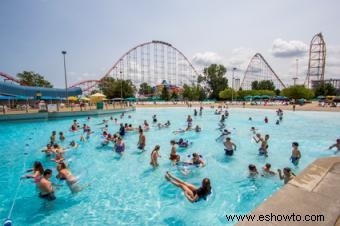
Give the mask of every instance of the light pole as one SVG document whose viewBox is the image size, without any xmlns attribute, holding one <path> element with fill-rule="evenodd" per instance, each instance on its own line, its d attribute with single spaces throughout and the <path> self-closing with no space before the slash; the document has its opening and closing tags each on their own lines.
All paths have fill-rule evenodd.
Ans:
<svg viewBox="0 0 340 226">
<path fill-rule="evenodd" d="M 64 62 L 64 68 L 65 84 L 65 96 L 67 101 L 67 105 L 69 106 L 68 93 L 67 79 L 66 66 L 66 62 L 65 57 L 67 52 L 66 51 L 62 51 Z"/>
<path fill-rule="evenodd" d="M 232 103 L 233 101 L 233 95 L 234 81 L 234 73 L 237 68 L 235 66 L 232 70 L 232 91 L 231 89 L 232 97 Z"/>
<path fill-rule="evenodd" d="M 123 75 L 122 71 L 120 71 L 121 85 L 121 102 L 123 99 Z"/>
</svg>

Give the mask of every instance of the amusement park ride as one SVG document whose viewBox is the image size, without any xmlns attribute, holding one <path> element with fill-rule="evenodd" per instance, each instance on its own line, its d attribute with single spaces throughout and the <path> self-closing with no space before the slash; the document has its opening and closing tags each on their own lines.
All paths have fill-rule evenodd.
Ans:
<svg viewBox="0 0 340 226">
<path fill-rule="evenodd" d="M 156 87 L 165 83 L 175 89 L 179 89 L 185 84 L 195 84 L 199 74 L 184 54 L 172 45 L 166 42 L 153 40 L 152 41 L 140 44 L 130 49 L 119 58 L 102 78 L 98 80 L 87 80 L 74 84 L 69 88 L 76 87 L 80 87 L 85 94 L 96 88 L 101 81 L 107 77 L 112 77 L 116 79 L 130 80 L 138 87 L 139 84 L 145 82 L 152 86 Z M 308 87 L 319 82 L 324 82 L 325 67 L 326 59 L 326 45 L 321 33 L 317 33 L 310 42 L 308 70 L 304 85 Z M 250 89 L 252 81 L 271 80 L 278 89 L 282 89 L 287 87 L 260 53 L 256 53 L 251 59 L 244 74 L 240 87 L 245 90 Z M 21 85 L 19 80 L 5 73 L 0 72 L 0 77 L 3 77 L 5 81 L 8 80 Z"/>
</svg>

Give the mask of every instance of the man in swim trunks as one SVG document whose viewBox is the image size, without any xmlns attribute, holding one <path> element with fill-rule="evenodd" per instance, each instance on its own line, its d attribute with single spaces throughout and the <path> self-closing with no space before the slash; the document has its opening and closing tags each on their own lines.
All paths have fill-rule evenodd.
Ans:
<svg viewBox="0 0 340 226">
<path fill-rule="evenodd" d="M 52 170 L 48 169 L 46 169 L 43 174 L 43 176 L 37 185 L 39 190 L 40 190 L 39 197 L 42 198 L 46 199 L 50 201 L 55 200 L 56 198 L 54 194 L 54 189 L 53 191 L 52 183 L 48 180 L 51 178 L 52 174 Z"/>
<path fill-rule="evenodd" d="M 234 152 L 235 150 L 236 152 L 236 146 L 232 141 L 231 143 L 231 138 L 229 137 L 227 137 L 224 143 L 225 148 L 224 151 L 225 149 L 225 154 L 229 156 L 232 156 Z"/>
<path fill-rule="evenodd" d="M 259 134 L 256 134 L 257 140 L 254 136 L 253 138 L 257 144 L 258 143 L 261 141 L 261 145 L 259 149 L 259 155 L 269 156 L 268 155 L 268 144 L 269 136 L 270 135 L 266 134 L 264 139 L 263 137 L 262 139 L 261 134 L 257 133 Z"/>
<path fill-rule="evenodd" d="M 193 158 L 188 162 L 185 162 L 191 164 L 192 164 L 198 167 L 203 167 L 205 166 L 205 162 L 201 159 L 201 157 L 198 153 L 194 153 L 192 154 Z"/>
<path fill-rule="evenodd" d="M 255 177 L 259 174 L 255 165 L 251 164 L 250 163 L 248 167 L 249 173 L 249 177 Z"/>
<path fill-rule="evenodd" d="M 143 129 L 141 129 L 139 130 L 139 134 L 138 149 L 139 149 L 143 151 L 145 151 L 144 148 L 146 144 L 146 140 L 145 136 L 143 132 Z"/>
<path fill-rule="evenodd" d="M 299 144 L 297 142 L 293 142 L 292 145 L 292 153 L 291 158 L 290 158 L 292 163 L 296 166 L 297 166 L 301 157 L 301 153 L 298 148 Z"/>
<path fill-rule="evenodd" d="M 125 150 L 125 145 L 121 137 L 118 137 L 117 141 L 114 147 L 115 152 L 119 153 L 118 154 L 122 155 Z"/>
<path fill-rule="evenodd" d="M 335 147 L 337 148 L 337 151 L 335 153 L 339 152 L 340 150 L 340 139 L 337 139 L 335 144 L 332 145 L 328 148 L 331 149 Z"/>
<path fill-rule="evenodd" d="M 56 139 L 56 131 L 52 131 L 52 134 L 50 138 L 50 143 L 53 144 L 55 143 Z"/>
<path fill-rule="evenodd" d="M 172 145 L 171 150 L 170 156 L 169 158 L 173 163 L 175 165 L 177 161 L 178 157 L 176 149 L 176 142 L 173 140 L 171 140 L 170 143 Z"/>
<path fill-rule="evenodd" d="M 191 129 L 193 120 L 191 116 L 189 114 L 187 118 L 187 124 L 188 122 L 187 126 L 187 130 Z"/>
</svg>

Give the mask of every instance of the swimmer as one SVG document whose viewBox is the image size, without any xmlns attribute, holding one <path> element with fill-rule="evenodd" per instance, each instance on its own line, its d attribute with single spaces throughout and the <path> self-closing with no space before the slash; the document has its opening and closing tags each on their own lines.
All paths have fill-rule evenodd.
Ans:
<svg viewBox="0 0 340 226">
<path fill-rule="evenodd" d="M 87 120 L 90 121 L 91 119 L 90 115 L 89 117 L 88 115 Z"/>
<path fill-rule="evenodd" d="M 330 150 L 335 147 L 337 148 L 337 151 L 336 149 L 335 154 L 339 152 L 340 150 L 340 139 L 337 139 L 335 144 L 334 144 L 329 147 L 329 151 Z"/>
<path fill-rule="evenodd" d="M 47 144 L 46 148 L 41 150 L 43 152 L 45 152 L 46 156 L 47 157 L 48 157 L 53 153 L 56 151 L 53 149 L 51 144 Z"/>
<path fill-rule="evenodd" d="M 257 144 L 258 143 L 261 141 L 261 145 L 259 149 L 259 155 L 263 155 L 267 157 L 268 155 L 268 141 L 270 137 L 267 133 L 265 136 L 265 138 L 263 138 L 262 139 L 261 134 L 257 133 L 256 136 L 259 139 L 257 140 L 254 136 L 253 138 Z"/>
<path fill-rule="evenodd" d="M 279 125 L 280 124 L 280 120 L 277 120 L 276 123 L 276 125 Z"/>
<path fill-rule="evenodd" d="M 256 134 L 256 130 L 257 130 L 255 127 L 251 127 L 250 131 L 254 133 L 252 134 Z"/>
<path fill-rule="evenodd" d="M 39 196 L 41 198 L 47 199 L 47 200 L 51 201 L 56 199 L 52 185 L 52 183 L 48 180 L 51 178 L 52 174 L 52 170 L 48 169 L 46 169 L 43 174 L 43 176 L 39 182 L 37 184 L 39 191 L 40 191 Z"/>
<path fill-rule="evenodd" d="M 189 142 L 188 141 L 184 141 L 183 138 L 180 138 L 178 142 L 175 143 L 180 147 L 188 148 L 187 147 L 189 146 Z"/>
<path fill-rule="evenodd" d="M 127 132 L 131 131 L 129 132 L 134 131 L 137 130 L 131 126 L 133 125 L 130 124 L 125 128 Z M 138 128 L 137 127 L 137 129 L 138 129 Z"/>
<path fill-rule="evenodd" d="M 194 116 L 197 116 L 197 111 L 198 110 L 194 109 Z"/>
<path fill-rule="evenodd" d="M 292 145 L 292 154 L 290 158 L 291 161 L 296 167 L 299 163 L 299 161 L 301 157 L 301 153 L 298 148 L 299 144 L 297 142 L 293 142 Z"/>
<path fill-rule="evenodd" d="M 179 156 L 177 153 L 176 146 L 176 142 L 173 140 L 170 141 L 171 146 L 171 150 L 169 159 L 172 161 L 173 165 L 175 165 L 178 160 L 178 156 Z"/>
<path fill-rule="evenodd" d="M 61 142 L 65 140 L 65 135 L 64 137 L 63 132 L 59 132 L 59 139 Z"/>
<path fill-rule="evenodd" d="M 147 131 L 149 130 L 149 125 L 147 121 L 145 119 L 144 122 L 144 130 Z"/>
<path fill-rule="evenodd" d="M 172 132 L 175 134 L 185 133 L 187 130 L 182 129 L 178 129 L 178 130 Z"/>
<path fill-rule="evenodd" d="M 169 120 L 164 124 L 167 128 L 168 128 L 171 124 Z"/>
<path fill-rule="evenodd" d="M 187 120 L 187 130 L 191 129 L 193 120 L 191 116 L 192 115 L 188 115 Z"/>
<path fill-rule="evenodd" d="M 294 174 L 289 167 L 287 167 L 283 169 L 283 175 L 281 169 L 278 169 L 278 174 L 280 179 L 283 180 L 284 180 L 284 184 L 286 184 L 291 180 L 295 178 L 295 175 Z"/>
<path fill-rule="evenodd" d="M 90 131 L 90 127 L 88 125 L 84 124 L 83 125 L 83 132 L 86 133 L 89 129 Z"/>
<path fill-rule="evenodd" d="M 21 179 L 31 178 L 34 179 L 35 184 L 36 183 L 40 182 L 40 181 L 43 176 L 44 170 L 42 163 L 41 165 L 41 162 L 36 161 L 36 163 L 35 161 L 32 169 L 27 171 L 28 172 L 32 171 L 34 173 L 32 174 L 28 174 L 21 177 Z"/>
<path fill-rule="evenodd" d="M 271 165 L 270 163 L 266 163 L 264 167 L 263 165 L 262 172 L 262 176 L 272 176 L 277 174 L 275 172 L 271 170 Z"/>
<path fill-rule="evenodd" d="M 128 115 L 128 118 L 131 119 L 133 117 L 130 115 Z"/>
<path fill-rule="evenodd" d="M 259 174 L 255 165 L 251 164 L 250 163 L 248 167 L 249 173 L 249 177 L 255 177 Z"/>
<path fill-rule="evenodd" d="M 53 147 L 54 152 L 57 153 L 64 153 L 65 152 L 64 148 L 60 147 L 58 144 L 54 144 Z"/>
<path fill-rule="evenodd" d="M 229 156 L 232 156 L 234 152 L 235 150 L 236 152 L 236 146 L 232 141 L 231 143 L 231 138 L 229 137 L 227 137 L 224 143 L 225 148 L 224 151 L 225 149 L 225 154 Z"/>
<path fill-rule="evenodd" d="M 145 149 L 144 149 L 146 144 L 146 140 L 145 136 L 143 132 L 143 129 L 140 129 L 139 132 L 139 140 L 137 144 L 138 148 L 139 149 L 143 151 L 145 151 Z"/>
<path fill-rule="evenodd" d="M 202 184 L 201 187 L 197 188 L 197 187 L 193 185 L 183 181 L 178 178 L 167 172 L 165 176 L 166 179 L 170 182 L 178 187 L 180 187 L 184 192 L 184 194 L 188 200 L 192 202 L 196 202 L 203 198 L 205 200 L 207 196 L 211 194 L 211 186 L 210 181 L 207 177 L 202 180 Z"/>
<path fill-rule="evenodd" d="M 51 161 L 58 163 L 65 161 L 64 160 L 64 158 L 61 153 L 56 153 L 56 154 L 55 158 L 51 159 Z"/>
<path fill-rule="evenodd" d="M 201 105 L 199 111 L 199 116 L 202 116 L 203 107 Z"/>
<path fill-rule="evenodd" d="M 84 189 L 84 187 L 80 187 L 78 183 L 78 181 L 76 177 L 72 175 L 72 174 L 64 162 L 60 162 L 57 166 L 58 175 L 55 177 L 61 180 L 65 180 L 69 188 L 72 193 L 76 193 L 79 192 Z"/>
<path fill-rule="evenodd" d="M 159 155 L 160 146 L 158 145 L 157 144 L 151 153 L 151 159 L 150 163 L 154 168 L 158 166 L 159 166 L 158 161 L 157 162 L 158 157 L 161 157 L 160 153 Z"/>
<path fill-rule="evenodd" d="M 229 114 L 228 110 L 225 110 L 224 115 L 226 118 L 227 116 L 228 118 Z"/>
<path fill-rule="evenodd" d="M 118 124 L 118 121 L 116 117 L 114 120 L 115 125 L 116 124 Z"/>
<path fill-rule="evenodd" d="M 70 144 L 70 148 L 76 148 L 80 145 L 74 141 L 71 141 Z"/>
<path fill-rule="evenodd" d="M 56 131 L 52 131 L 52 134 L 50 138 L 50 143 L 53 144 L 55 143 L 56 139 Z"/>
<path fill-rule="evenodd" d="M 252 117 L 249 117 L 248 120 L 251 121 L 252 121 Z"/>
<path fill-rule="evenodd" d="M 221 122 L 222 124 L 225 120 L 225 115 L 221 115 L 220 123 Z"/>
<path fill-rule="evenodd" d="M 229 135 L 230 134 L 232 133 L 226 129 L 224 129 L 222 133 L 219 137 L 215 139 L 216 141 Z"/>
<path fill-rule="evenodd" d="M 125 129 L 122 123 L 120 125 L 119 134 L 122 138 L 125 134 Z"/>
<path fill-rule="evenodd" d="M 155 115 L 152 116 L 153 123 L 157 123 L 157 116 Z"/>
<path fill-rule="evenodd" d="M 201 132 L 202 128 L 198 125 L 196 125 L 195 130 L 195 132 Z"/>
<path fill-rule="evenodd" d="M 125 150 L 125 144 L 122 139 L 121 137 L 118 137 L 114 147 L 114 151 L 120 155 L 122 155 Z"/>
<path fill-rule="evenodd" d="M 267 122 L 268 124 L 269 120 L 267 116 L 265 116 L 264 121 L 266 124 Z"/>
<path fill-rule="evenodd" d="M 198 153 L 194 153 L 192 154 L 193 158 L 189 161 L 185 162 L 185 163 L 194 165 L 198 167 L 204 167 L 205 165 L 205 163 L 201 157 Z"/>
<path fill-rule="evenodd" d="M 108 125 L 106 124 L 105 126 L 100 128 L 102 131 L 107 131 L 108 129 Z"/>
</svg>

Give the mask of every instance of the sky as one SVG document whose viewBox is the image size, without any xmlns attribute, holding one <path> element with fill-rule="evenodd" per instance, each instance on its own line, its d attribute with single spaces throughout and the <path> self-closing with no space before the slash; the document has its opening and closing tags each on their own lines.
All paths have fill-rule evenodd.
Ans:
<svg viewBox="0 0 340 226">
<path fill-rule="evenodd" d="M 227 77 L 231 77 L 231 68 L 237 67 L 236 77 L 241 78 L 252 56 L 256 53 L 261 53 L 285 84 L 291 83 L 296 74 L 296 59 L 298 59 L 298 83 L 304 83 L 307 69 L 309 42 L 316 33 L 322 32 L 327 46 L 326 78 L 340 78 L 340 31 L 339 27 L 340 15 L 340 1 L 334 0 L 315 1 L 311 0 L 239 0 L 235 1 L 219 0 L 133 0 L 57 0 L 0 0 L 0 71 L 14 76 L 25 70 L 37 72 L 46 77 L 56 87 L 64 87 L 64 78 L 62 50 L 67 50 L 67 68 L 69 84 L 84 80 L 101 78 L 127 50 L 141 43 L 153 40 L 160 40 L 170 43 L 182 52 L 198 70 L 212 63 L 221 63 L 227 67 Z"/>
</svg>

